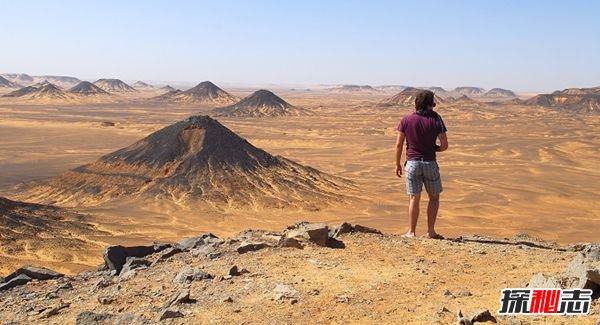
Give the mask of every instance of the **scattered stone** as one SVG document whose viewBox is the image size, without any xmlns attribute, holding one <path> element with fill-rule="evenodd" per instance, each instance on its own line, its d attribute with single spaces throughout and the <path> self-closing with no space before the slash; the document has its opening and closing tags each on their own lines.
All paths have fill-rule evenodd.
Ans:
<svg viewBox="0 0 600 325">
<path fill-rule="evenodd" d="M 471 325 L 477 322 L 490 322 L 497 323 L 497 321 L 495 317 L 488 311 L 490 310 L 480 310 L 474 313 L 473 316 L 469 317 L 463 315 L 462 311 L 458 309 L 457 316 L 458 320 L 458 324 L 463 325 Z"/>
<path fill-rule="evenodd" d="M 126 271 L 122 271 L 119 277 L 122 280 L 129 280 L 135 277 L 137 273 L 137 271 L 135 270 L 128 270 Z"/>
<path fill-rule="evenodd" d="M 270 247 L 272 246 L 264 242 L 247 242 L 243 241 L 237 249 L 237 253 L 243 254 L 248 252 L 255 251 L 266 248 Z"/>
<path fill-rule="evenodd" d="M 282 237 L 278 244 L 279 247 L 290 247 L 294 248 L 303 249 L 304 247 L 303 245 L 298 239 L 294 238 L 290 238 Z"/>
<path fill-rule="evenodd" d="M 61 310 L 70 306 L 70 304 L 61 302 L 61 303 L 55 306 L 49 308 L 40 313 L 40 317 L 43 318 L 48 318 L 50 317 L 58 314 L 60 310 Z"/>
<path fill-rule="evenodd" d="M 297 299 L 298 292 L 296 290 L 285 284 L 277 284 L 273 291 L 274 295 L 274 300 L 278 300 L 277 301 L 285 299 Z"/>
<path fill-rule="evenodd" d="M 180 271 L 175 277 L 173 281 L 173 282 L 178 283 L 184 284 L 192 281 L 194 277 L 194 270 L 191 268 L 187 266 L 180 270 Z"/>
<path fill-rule="evenodd" d="M 231 267 L 228 273 L 228 275 L 233 277 L 234 276 L 239 276 L 243 274 L 250 273 L 247 269 L 243 268 L 240 270 L 237 269 L 239 268 L 235 265 Z"/>
<path fill-rule="evenodd" d="M 199 271 L 195 273 L 194 272 L 193 279 L 195 281 L 200 280 L 204 280 L 213 279 L 213 276 L 210 274 L 203 271 Z"/>
<path fill-rule="evenodd" d="M 100 123 L 101 126 L 106 127 L 114 127 L 115 125 L 115 123 L 110 121 L 104 121 Z"/>
<path fill-rule="evenodd" d="M 455 297 L 454 295 L 450 290 L 446 289 L 443 293 L 443 295 L 449 297 L 453 298 Z"/>
<path fill-rule="evenodd" d="M 225 296 L 222 300 L 222 302 L 226 302 L 229 303 L 233 302 L 233 301 L 232 297 L 228 296 L 226 298 Z"/>
<path fill-rule="evenodd" d="M 110 314 L 106 313 L 96 313 L 89 311 L 83 311 L 77 315 L 75 323 L 77 325 L 92 325 L 101 324 L 106 321 L 111 320 L 114 316 Z"/>
<path fill-rule="evenodd" d="M 443 305 L 442 306 L 437 308 L 435 312 L 435 315 L 440 316 L 447 312 L 450 312 L 450 310 L 445 307 L 447 306 Z"/>
<path fill-rule="evenodd" d="M 347 303 L 351 300 L 350 299 L 348 296 L 344 295 L 339 295 L 341 296 L 336 296 L 335 299 L 336 303 Z"/>
<path fill-rule="evenodd" d="M 23 285 L 31 281 L 33 279 L 28 276 L 24 274 L 20 274 L 4 283 L 0 284 L 0 291 L 2 291 L 10 289 L 18 286 Z"/>
<path fill-rule="evenodd" d="M 382 234 L 382 232 L 374 228 L 369 227 L 360 225 L 352 225 L 348 222 L 344 222 L 339 226 L 331 230 L 330 235 L 332 237 L 337 237 L 343 234 L 352 233 L 356 232 L 365 233 Z"/>
<path fill-rule="evenodd" d="M 112 297 L 104 296 L 99 296 L 97 299 L 100 304 L 105 305 L 106 305 L 110 304 L 116 300 Z"/>
<path fill-rule="evenodd" d="M 183 303 L 188 303 L 192 301 L 190 298 L 190 290 L 188 289 L 183 289 L 172 296 L 169 300 L 166 305 L 166 307 L 170 307 L 171 305 Z"/>
<path fill-rule="evenodd" d="M 159 321 L 162 321 L 168 319 L 179 318 L 184 317 L 184 314 L 176 310 L 175 310 L 168 308 L 164 308 L 159 314 L 159 318 L 158 316 Z"/>
<path fill-rule="evenodd" d="M 466 290 L 462 291 L 461 291 L 456 295 L 458 296 L 465 297 L 472 296 L 472 293 L 470 291 Z"/>
<path fill-rule="evenodd" d="M 100 278 L 94 284 L 90 290 L 90 292 L 93 292 L 101 288 L 104 288 L 109 286 L 113 283 L 112 279 L 108 278 Z"/>
<path fill-rule="evenodd" d="M 177 242 L 177 244 L 180 248 L 189 250 L 195 248 L 212 243 L 215 243 L 221 241 L 216 236 L 211 233 L 205 233 L 194 237 L 183 239 Z"/>
</svg>

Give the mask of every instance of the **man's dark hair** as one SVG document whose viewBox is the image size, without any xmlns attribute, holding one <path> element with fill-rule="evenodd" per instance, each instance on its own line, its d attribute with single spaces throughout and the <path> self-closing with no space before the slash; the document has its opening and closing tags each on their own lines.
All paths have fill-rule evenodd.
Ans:
<svg viewBox="0 0 600 325">
<path fill-rule="evenodd" d="M 423 111 L 427 110 L 428 107 L 433 106 L 434 106 L 434 94 L 432 91 L 428 90 L 423 90 L 417 94 L 415 101 L 415 110 L 418 111 Z"/>
</svg>

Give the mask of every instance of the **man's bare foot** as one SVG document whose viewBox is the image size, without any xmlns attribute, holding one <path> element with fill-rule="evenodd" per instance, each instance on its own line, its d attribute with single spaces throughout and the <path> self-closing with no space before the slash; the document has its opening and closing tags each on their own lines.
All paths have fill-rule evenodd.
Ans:
<svg viewBox="0 0 600 325">
<path fill-rule="evenodd" d="M 446 239 L 443 236 L 437 233 L 427 233 L 425 236 L 431 239 Z"/>
<path fill-rule="evenodd" d="M 408 231 L 408 232 L 402 235 L 402 237 L 409 238 L 414 238 L 416 236 L 414 232 L 412 232 Z"/>
</svg>

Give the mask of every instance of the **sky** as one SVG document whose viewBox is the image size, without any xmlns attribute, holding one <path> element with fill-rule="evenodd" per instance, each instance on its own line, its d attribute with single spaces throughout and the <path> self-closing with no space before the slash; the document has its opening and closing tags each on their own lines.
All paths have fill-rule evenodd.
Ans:
<svg viewBox="0 0 600 325">
<path fill-rule="evenodd" d="M 600 86 L 600 1 L 504 0 L 472 1 L 352 1 L 321 0 L 273 1 L 262 0 L 224 1 L 60 1 L 0 0 L 0 16 L 4 27 L 0 41 L 0 72 L 21 72 L 33 75 L 71 75 L 82 79 L 115 78 L 127 80 L 199 82 L 207 79 L 219 83 L 297 85 L 344 84 L 438 86 L 449 88 L 461 86 L 499 87 L 522 91 L 547 91 L 572 87 Z"/>
</svg>

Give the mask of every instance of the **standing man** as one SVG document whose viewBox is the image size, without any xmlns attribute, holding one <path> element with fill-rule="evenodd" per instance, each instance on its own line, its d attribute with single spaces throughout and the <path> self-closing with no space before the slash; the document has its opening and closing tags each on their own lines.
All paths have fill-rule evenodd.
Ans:
<svg viewBox="0 0 600 325">
<path fill-rule="evenodd" d="M 402 169 L 401 158 L 405 139 L 407 143 L 405 168 L 407 193 L 409 197 L 408 217 L 409 229 L 404 237 L 414 237 L 416 233 L 416 227 L 419 214 L 422 188 L 424 184 L 429 197 L 427 213 L 428 230 L 427 237 L 437 239 L 444 239 L 435 230 L 435 224 L 439 207 L 440 197 L 442 190 L 442 183 L 436 158 L 436 152 L 446 151 L 448 147 L 447 130 L 440 115 L 432 110 L 436 105 L 433 92 L 425 90 L 418 94 L 415 100 L 415 112 L 403 117 L 398 126 L 398 133 L 396 145 L 396 175 L 402 178 Z M 440 143 L 436 144 L 438 138 Z"/>
</svg>

